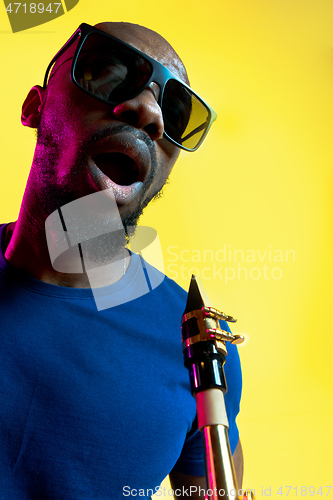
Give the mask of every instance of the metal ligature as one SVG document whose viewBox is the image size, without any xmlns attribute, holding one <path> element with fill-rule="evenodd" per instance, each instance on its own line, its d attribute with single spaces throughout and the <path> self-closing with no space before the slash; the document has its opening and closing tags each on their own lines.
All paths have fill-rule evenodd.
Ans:
<svg viewBox="0 0 333 500">
<path fill-rule="evenodd" d="M 192 276 L 188 294 L 187 304 L 182 319 L 182 340 L 184 363 L 189 371 L 192 396 L 196 399 L 198 422 L 198 426 L 203 435 L 204 448 L 206 467 L 207 491 L 206 497 L 210 500 L 249 500 L 254 498 L 251 491 L 239 490 L 229 443 L 228 432 L 228 421 L 225 408 L 224 398 L 227 388 L 223 365 L 227 354 L 226 341 L 235 344 L 241 344 L 245 338 L 241 335 L 235 335 L 220 329 L 219 319 L 229 322 L 237 322 L 234 318 L 216 309 L 210 307 L 208 298 L 201 284 L 196 277 Z"/>
</svg>

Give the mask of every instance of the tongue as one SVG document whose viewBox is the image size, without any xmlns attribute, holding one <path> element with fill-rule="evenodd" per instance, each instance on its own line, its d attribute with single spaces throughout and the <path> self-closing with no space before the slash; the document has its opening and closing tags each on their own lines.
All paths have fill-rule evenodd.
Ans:
<svg viewBox="0 0 333 500">
<path fill-rule="evenodd" d="M 114 182 L 120 186 L 129 186 L 137 182 L 138 178 L 138 172 L 135 164 L 133 160 L 126 155 L 121 153 L 102 153 L 97 155 L 94 159 L 94 161 L 100 170 Z"/>
</svg>

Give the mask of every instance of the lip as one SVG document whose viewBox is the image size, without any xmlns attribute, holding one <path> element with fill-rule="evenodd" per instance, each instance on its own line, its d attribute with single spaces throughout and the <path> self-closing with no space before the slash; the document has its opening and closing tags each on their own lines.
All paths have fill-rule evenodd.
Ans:
<svg viewBox="0 0 333 500">
<path fill-rule="evenodd" d="M 152 164 L 151 154 L 148 146 L 145 141 L 138 137 L 134 133 L 126 132 L 120 132 L 108 136 L 100 140 L 93 146 L 88 159 L 88 167 L 97 190 L 103 190 L 112 188 L 116 201 L 118 205 L 125 205 L 131 202 L 139 193 L 150 172 Z M 114 181 L 98 167 L 94 160 L 97 156 L 104 153 L 119 153 L 125 155 L 134 163 L 132 168 L 136 173 L 137 180 L 129 185 L 124 185 L 118 184 Z"/>
</svg>

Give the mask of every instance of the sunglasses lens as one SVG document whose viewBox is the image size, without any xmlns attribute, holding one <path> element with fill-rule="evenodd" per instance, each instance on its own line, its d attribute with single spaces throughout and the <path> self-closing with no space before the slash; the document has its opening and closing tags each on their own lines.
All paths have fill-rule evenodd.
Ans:
<svg viewBox="0 0 333 500">
<path fill-rule="evenodd" d="M 164 91 L 162 105 L 162 111 L 164 120 L 165 132 L 169 137 L 179 144 L 191 150 L 196 148 L 203 138 L 207 131 L 210 121 L 210 111 L 191 91 L 182 85 L 179 81 L 170 79 L 166 84 Z"/>
<path fill-rule="evenodd" d="M 79 86 L 94 96 L 108 102 L 115 104 L 132 98 L 138 94 L 148 81 L 152 73 L 152 69 L 148 61 L 142 58 L 137 54 L 129 49 L 120 42 L 103 36 L 98 34 L 90 34 L 84 41 L 81 47 L 76 60 L 74 68 L 74 79 Z"/>
<path fill-rule="evenodd" d="M 145 88 L 153 73 L 153 67 L 149 61 L 119 41 L 100 34 L 90 33 L 84 40 L 77 55 L 74 65 L 74 79 L 77 85 L 93 96 L 105 102 L 115 105 L 135 97 Z M 194 151 L 202 141 L 208 130 L 211 119 L 211 112 L 207 106 L 178 80 L 170 79 L 165 84 L 161 106 L 164 122 L 165 134 L 179 145 Z M 163 86 L 163 82 L 157 81 L 158 85 Z"/>
</svg>

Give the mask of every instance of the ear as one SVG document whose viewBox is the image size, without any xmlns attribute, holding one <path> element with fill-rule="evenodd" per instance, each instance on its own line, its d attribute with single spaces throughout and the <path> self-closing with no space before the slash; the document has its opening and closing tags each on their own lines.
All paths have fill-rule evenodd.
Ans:
<svg viewBox="0 0 333 500">
<path fill-rule="evenodd" d="M 40 122 L 42 106 L 47 90 L 37 85 L 32 88 L 29 92 L 23 104 L 22 109 L 21 121 L 23 125 L 33 128 L 37 128 Z"/>
</svg>

